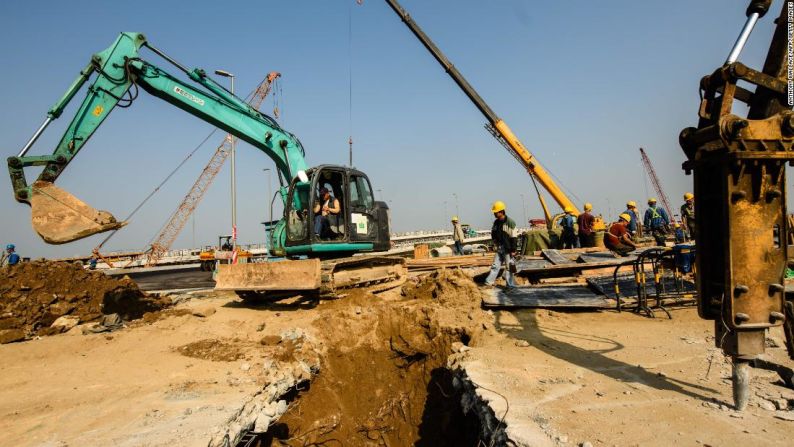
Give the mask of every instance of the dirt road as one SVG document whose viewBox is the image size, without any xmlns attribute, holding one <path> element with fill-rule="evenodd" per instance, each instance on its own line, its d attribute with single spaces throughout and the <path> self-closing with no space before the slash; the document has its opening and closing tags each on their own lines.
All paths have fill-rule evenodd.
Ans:
<svg viewBox="0 0 794 447">
<path fill-rule="evenodd" d="M 503 311 L 491 312 L 480 309 L 480 291 L 464 274 L 449 272 L 377 296 L 358 290 L 334 301 L 320 303 L 288 302 L 251 306 L 230 295 L 198 295 L 111 333 L 82 335 L 79 326 L 68 333 L 0 346 L 0 445 L 31 446 L 116 445 L 120 446 L 223 445 L 251 428 L 264 433 L 262 445 L 314 445 L 341 440 L 346 445 L 437 445 L 472 446 L 510 441 L 515 445 L 791 445 L 794 391 L 781 385 L 776 373 L 754 369 L 754 397 L 748 410 L 740 414 L 730 410 L 730 366 L 713 346 L 710 323 L 698 319 L 694 308 L 673 311 L 674 320 L 644 318 L 631 313 L 601 312 Z M 768 359 L 791 366 L 782 347 L 770 347 Z M 782 334 L 773 333 L 769 343 L 782 345 Z"/>
</svg>

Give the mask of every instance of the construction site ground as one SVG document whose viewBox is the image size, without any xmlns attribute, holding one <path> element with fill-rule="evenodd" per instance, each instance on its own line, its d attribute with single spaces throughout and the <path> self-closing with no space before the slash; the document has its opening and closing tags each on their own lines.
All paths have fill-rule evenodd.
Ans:
<svg viewBox="0 0 794 447">
<path fill-rule="evenodd" d="M 648 318 L 632 313 L 535 310 L 487 311 L 480 309 L 480 289 L 464 274 L 450 268 L 376 296 L 357 289 L 338 299 L 317 304 L 298 300 L 258 305 L 245 304 L 232 294 L 210 292 L 178 295 L 174 307 L 148 314 L 116 331 L 83 335 L 79 325 L 68 332 L 0 346 L 0 445 L 31 446 L 115 445 L 119 446 L 232 445 L 249 427 L 268 432 L 261 445 L 315 445 L 355 445 L 557 445 L 789 445 L 794 427 L 794 390 L 784 387 L 776 372 L 754 369 L 752 405 L 741 414 L 731 410 L 730 366 L 714 345 L 712 323 L 700 320 L 692 307 L 674 310 L 672 318 Z M 782 333 L 772 332 L 767 360 L 791 367 L 783 346 Z"/>
</svg>

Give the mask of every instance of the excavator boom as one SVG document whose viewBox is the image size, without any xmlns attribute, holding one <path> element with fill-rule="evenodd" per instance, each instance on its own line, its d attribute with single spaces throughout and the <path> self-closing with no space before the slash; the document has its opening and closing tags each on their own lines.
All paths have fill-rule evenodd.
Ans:
<svg viewBox="0 0 794 447">
<path fill-rule="evenodd" d="M 213 81 L 200 69 L 188 70 L 155 48 L 149 46 L 143 34 L 123 32 L 109 48 L 92 56 L 90 63 L 84 68 L 65 94 L 49 111 L 45 122 L 17 156 L 8 158 L 9 171 L 16 200 L 32 205 L 32 226 L 46 242 L 56 244 L 66 243 L 101 232 L 116 229 L 126 224 L 116 220 L 109 212 L 96 210 L 53 184 L 58 177 L 115 107 L 128 107 L 135 99 L 140 88 L 236 136 L 263 151 L 275 162 L 277 168 L 284 178 L 293 179 L 306 169 L 303 147 L 295 136 L 281 128 L 275 121 L 244 102 Z M 94 73 L 96 78 L 51 156 L 27 156 L 28 150 L 51 121 L 59 117 L 66 106 Z M 198 88 L 184 82 L 140 57 L 139 50 L 147 46 L 186 73 L 194 81 L 208 90 Z M 28 186 L 23 169 L 29 166 L 45 166 L 35 183 Z"/>
</svg>

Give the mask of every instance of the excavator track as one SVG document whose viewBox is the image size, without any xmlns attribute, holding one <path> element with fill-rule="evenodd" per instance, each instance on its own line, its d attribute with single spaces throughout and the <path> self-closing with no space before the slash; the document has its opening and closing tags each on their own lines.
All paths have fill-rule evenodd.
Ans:
<svg viewBox="0 0 794 447">
<path fill-rule="evenodd" d="M 385 291 L 404 284 L 407 278 L 407 268 L 404 258 L 384 256 L 354 256 L 343 258 L 323 261 L 321 265 L 321 276 L 320 297 L 325 299 L 334 298 L 343 290 L 355 288 L 366 288 L 373 292 Z"/>
</svg>

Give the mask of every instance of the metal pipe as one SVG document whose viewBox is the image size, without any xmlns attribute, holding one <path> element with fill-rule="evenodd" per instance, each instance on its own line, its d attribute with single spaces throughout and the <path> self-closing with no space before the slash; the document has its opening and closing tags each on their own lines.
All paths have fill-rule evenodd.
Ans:
<svg viewBox="0 0 794 447">
<path fill-rule="evenodd" d="M 146 46 L 155 53 L 167 61 L 172 64 L 185 73 L 189 75 L 190 71 L 187 68 L 160 50 L 150 44 L 147 41 L 144 45 Z"/>
<path fill-rule="evenodd" d="M 23 157 L 29 150 L 36 141 L 40 136 L 48 125 L 52 122 L 53 118 L 48 116 L 42 124 L 19 153 L 16 157 Z"/>
<path fill-rule="evenodd" d="M 747 20 L 730 53 L 725 63 L 726 65 L 731 64 L 737 61 L 740 54 L 744 47 L 760 16 L 759 12 L 754 12 L 748 16 Z"/>
</svg>

